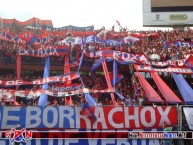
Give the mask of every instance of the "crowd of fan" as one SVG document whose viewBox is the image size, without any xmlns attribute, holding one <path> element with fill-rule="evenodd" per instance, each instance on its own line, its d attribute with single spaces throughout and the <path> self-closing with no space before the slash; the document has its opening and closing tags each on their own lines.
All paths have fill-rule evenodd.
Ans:
<svg viewBox="0 0 193 145">
<path fill-rule="evenodd" d="M 184 30 L 173 30 L 163 31 L 159 30 L 155 31 L 128 31 L 125 29 L 119 32 L 115 32 L 114 30 L 108 30 L 105 34 L 105 39 L 117 40 L 121 40 L 125 37 L 134 34 L 139 34 L 140 40 L 132 43 L 125 43 L 120 46 L 109 46 L 104 44 L 98 43 L 92 43 L 86 44 L 82 46 L 77 44 L 73 46 L 69 44 L 65 45 L 71 50 L 71 59 L 75 60 L 79 58 L 83 49 L 85 49 L 94 52 L 98 50 L 109 49 L 131 53 L 140 53 L 145 54 L 148 58 L 152 54 L 158 54 L 163 62 L 167 60 L 172 59 L 172 56 L 178 55 L 178 58 L 185 58 L 189 54 L 193 54 L 193 46 L 179 46 L 179 49 L 172 43 L 178 41 L 188 42 L 192 42 L 193 36 L 193 30 L 190 28 L 188 28 Z M 82 36 L 82 33 L 77 33 L 73 34 L 73 32 L 69 33 L 57 30 L 59 31 L 49 31 L 52 40 L 48 43 L 39 45 L 32 45 L 24 43 L 18 43 L 10 42 L 2 40 L 0 42 L 1 43 L 0 48 L 0 63 L 7 64 L 14 64 L 16 61 L 16 53 L 18 49 L 36 49 L 44 45 L 52 45 L 56 46 L 58 42 L 70 36 L 73 37 L 78 36 Z M 27 28 L 19 29 L 3 28 L 0 33 L 5 29 L 13 35 L 18 35 L 25 32 L 29 32 L 37 35 L 38 34 L 45 33 L 45 31 L 31 29 Z M 42 62 L 40 57 L 39 59 L 34 59 L 30 57 L 25 57 L 23 63 L 32 64 L 38 64 Z M 54 57 L 52 62 L 58 62 L 54 65 L 63 64 L 63 58 Z M 102 30 L 95 30 L 89 33 L 84 33 L 84 36 L 92 35 L 96 35 Z M 171 43 L 166 50 L 165 43 Z M 100 37 L 100 39 L 104 39 L 104 37 Z"/>
<path fill-rule="evenodd" d="M 148 57 L 152 54 L 158 54 L 162 60 L 159 61 L 165 61 L 171 59 L 173 55 L 178 55 L 178 58 L 185 58 L 189 54 L 193 54 L 193 46 L 181 46 L 178 48 L 171 43 L 166 49 L 163 45 L 167 42 L 183 41 L 192 43 L 193 39 L 193 30 L 190 28 L 184 30 L 152 31 L 128 31 L 125 29 L 119 32 L 116 32 L 112 29 L 106 33 L 106 39 L 113 39 L 119 41 L 125 37 L 131 34 L 136 33 L 144 34 L 148 37 L 141 37 L 139 41 L 137 41 L 130 43 L 126 43 L 120 46 L 108 46 L 108 45 L 93 43 L 83 45 L 85 46 L 78 45 L 70 46 L 72 45 L 67 46 L 71 52 L 70 57 L 71 61 L 75 61 L 80 58 L 81 52 L 85 49 L 91 52 L 95 52 L 99 50 L 109 49 L 119 51 L 135 54 L 144 54 Z M 138 80 L 134 73 L 130 71 L 121 81 L 117 83 L 115 87 L 116 91 L 120 94 L 126 98 L 121 100 L 115 93 L 116 100 L 119 105 L 141 105 L 148 102 L 145 95 L 144 91 L 139 84 Z M 0 64 L 16 64 L 16 56 L 18 48 L 29 49 L 37 49 L 39 46 L 30 45 L 25 43 L 16 43 L 0 40 Z M 87 74 L 81 76 L 84 87 L 91 89 L 102 90 L 107 88 L 107 84 L 105 78 L 103 74 L 98 74 L 94 77 Z M 109 93 L 97 93 L 91 95 L 95 98 L 98 105 L 113 105 L 111 98 Z M 57 31 L 59 32 L 51 32 L 56 35 L 51 35 L 52 41 L 48 44 L 40 44 L 43 45 L 52 45 L 56 46 L 58 41 L 70 36 L 74 37 L 78 35 L 78 33 L 74 34 L 72 33 L 64 33 Z M 42 78 L 43 72 L 26 71 L 22 74 L 21 79 L 26 81 L 30 81 Z M 46 31 L 37 30 L 26 28 L 15 29 L 5 28 L 12 34 L 17 35 L 23 32 L 32 32 L 35 34 L 40 34 Z M 22 64 L 26 64 L 37 65 L 44 64 L 44 59 L 40 58 L 35 59 L 31 57 L 22 57 Z M 16 72 L 9 72 L 6 70 L 0 72 L 0 80 L 17 80 Z M 65 105 L 66 103 L 64 98 L 56 98 L 49 96 L 49 105 Z M 17 97 L 17 101 L 22 105 L 37 105 L 37 99 L 33 100 L 29 100 Z M 51 57 L 51 65 L 64 65 L 64 57 Z M 73 99 L 73 105 L 78 106 L 80 105 L 80 96 L 77 95 L 72 97 Z M 27 89 L 40 89 L 42 86 L 37 86 L 34 88 L 34 86 L 19 86 L 18 90 Z M 86 35 L 96 35 L 102 30 L 96 30 Z M 0 104 L 7 105 L 12 105 L 11 102 L 6 102 L 2 100 Z M 51 73 L 52 76 L 62 74 L 62 72 L 55 72 L 57 71 Z M 86 58 L 82 65 L 89 65 Z M 131 64 L 129 69 L 133 69 Z M 82 81 L 78 80 L 79 84 Z M 157 34 L 155 35 L 149 35 L 151 34 Z"/>
</svg>

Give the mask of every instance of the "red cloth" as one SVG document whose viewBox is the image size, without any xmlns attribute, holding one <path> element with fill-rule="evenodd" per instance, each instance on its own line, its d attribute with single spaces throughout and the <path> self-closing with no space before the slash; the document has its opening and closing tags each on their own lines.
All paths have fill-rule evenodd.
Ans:
<svg viewBox="0 0 193 145">
<path fill-rule="evenodd" d="M 106 62 L 104 59 L 102 62 L 102 65 L 105 76 L 108 88 L 111 89 L 112 89 L 112 87 L 109 74 L 107 67 Z M 114 95 L 113 93 L 110 93 L 112 101 L 114 105 L 117 105 L 117 101 L 116 103 Z"/>
</svg>

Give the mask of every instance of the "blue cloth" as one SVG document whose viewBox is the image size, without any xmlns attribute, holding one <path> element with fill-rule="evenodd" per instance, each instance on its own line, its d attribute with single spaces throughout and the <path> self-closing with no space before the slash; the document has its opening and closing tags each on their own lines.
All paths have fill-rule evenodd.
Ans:
<svg viewBox="0 0 193 145">
<path fill-rule="evenodd" d="M 113 67 L 113 86 L 115 87 L 117 76 L 117 63 L 115 59 L 114 58 Z"/>
<path fill-rule="evenodd" d="M 96 121 L 97 118 L 96 117 L 90 108 L 89 104 L 87 103 L 83 103 L 82 102 L 81 107 L 84 111 L 85 108 L 89 113 L 90 116 Z"/>
<path fill-rule="evenodd" d="M 172 75 L 174 79 L 181 94 L 183 98 L 187 105 L 188 104 L 193 104 L 193 90 L 183 77 L 183 76 L 182 74 L 178 74 L 172 73 Z"/>
<path fill-rule="evenodd" d="M 96 106 L 96 102 L 93 98 L 89 93 L 85 93 L 84 96 L 85 94 L 85 98 L 87 102 L 90 106 Z"/>
<path fill-rule="evenodd" d="M 45 78 L 49 77 L 50 73 L 50 57 L 47 57 L 46 60 L 44 70 L 43 78 Z M 48 101 L 48 96 L 45 94 L 41 94 L 38 101 L 38 106 L 46 106 Z M 42 89 L 47 90 L 48 88 L 48 84 L 47 83 L 42 85 Z"/>
</svg>

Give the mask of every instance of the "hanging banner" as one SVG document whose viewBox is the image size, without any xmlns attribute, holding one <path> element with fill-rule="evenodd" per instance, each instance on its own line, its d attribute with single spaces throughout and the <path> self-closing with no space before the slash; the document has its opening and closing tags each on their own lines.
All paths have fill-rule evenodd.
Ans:
<svg viewBox="0 0 193 145">
<path fill-rule="evenodd" d="M 33 135 L 32 139 L 26 139 L 25 143 L 23 140 L 22 144 L 25 145 L 158 145 L 161 143 L 161 139 L 154 138 L 148 139 L 141 139 L 137 137 L 134 138 L 136 139 L 131 139 L 125 138 L 128 136 L 129 132 L 137 132 L 139 135 L 139 130 L 124 130 L 124 133 L 120 133 L 120 131 L 113 130 L 105 132 L 104 132 L 100 130 L 94 130 L 91 132 L 86 132 L 86 133 L 82 131 L 77 129 L 78 130 L 72 130 L 71 133 L 65 133 L 61 131 L 52 132 L 48 131 L 41 132 L 37 131 L 33 131 L 32 133 Z M 8 139 L 0 139 L 0 144 L 2 145 L 6 145 L 10 144 L 10 140 Z M 148 130 L 148 132 L 152 132 L 154 131 L 156 136 L 157 136 L 156 132 L 160 131 L 162 129 L 150 129 L 152 130 Z M 83 135 L 86 137 L 84 138 L 78 138 L 79 134 Z M 172 135 L 174 135 L 175 134 L 170 134 L 170 138 L 169 136 L 168 139 L 173 139 Z M 49 136 L 49 138 L 45 138 L 45 134 Z M 140 130 L 141 132 L 146 130 Z"/>
<path fill-rule="evenodd" d="M 148 61 L 144 64 L 148 65 L 152 65 L 156 67 L 160 67 L 171 66 L 183 66 L 185 63 L 186 59 L 181 59 L 177 60 L 171 60 L 160 62 L 152 62 Z"/>
<path fill-rule="evenodd" d="M 90 52 L 86 51 L 84 51 L 85 55 L 88 57 L 92 58 L 107 57 L 112 58 L 116 58 L 120 60 L 128 61 L 139 62 L 144 62 L 148 60 L 145 55 L 139 54 L 132 54 L 124 52 L 118 51 L 108 50 L 104 50 L 102 51 L 98 51 L 95 53 Z"/>
<path fill-rule="evenodd" d="M 124 42 L 127 43 L 131 44 L 136 41 L 139 41 L 140 39 L 136 37 L 128 36 L 124 38 Z"/>
<path fill-rule="evenodd" d="M 93 112 L 96 117 L 96 121 L 89 117 L 83 114 L 81 107 L 60 106 L 32 107 L 34 106 L 24 107 L 14 107 L 0 107 L 0 112 L 1 116 L 0 121 L 0 129 L 8 129 L 15 128 L 16 124 L 20 124 L 22 128 L 29 128 L 27 129 L 39 128 L 43 129 L 44 128 L 51 129 L 55 128 L 68 129 L 92 129 L 103 130 L 108 129 L 112 130 L 119 129 L 139 129 L 158 128 L 162 128 L 164 124 L 167 126 L 171 126 L 176 125 L 178 121 L 177 110 L 175 106 L 159 106 L 155 107 L 151 106 L 131 106 L 127 107 L 119 106 L 114 107 L 112 106 L 90 108 Z"/>
<path fill-rule="evenodd" d="M 134 66 L 137 71 L 146 72 L 152 71 L 161 72 L 177 73 L 184 74 L 193 74 L 193 70 L 192 70 L 189 68 L 179 68 L 175 67 L 161 68 L 154 68 L 150 66 L 138 65 L 134 65 Z"/>
<path fill-rule="evenodd" d="M 171 46 L 173 45 L 177 47 L 189 47 L 193 46 L 193 42 L 189 41 L 191 42 L 183 41 L 174 41 L 176 42 L 171 43 L 173 42 L 165 42 L 164 47 L 165 48 L 173 47 Z"/>
<path fill-rule="evenodd" d="M 66 92 L 62 91 L 62 92 L 60 91 L 42 90 L 44 89 L 36 90 L 21 90 L 23 91 L 18 90 L 4 89 L 0 89 L 0 98 L 2 98 L 2 97 L 8 100 L 10 100 L 15 96 L 21 97 L 25 97 L 29 99 L 34 99 L 38 97 L 42 94 L 45 94 L 50 96 L 59 97 L 64 97 L 76 95 L 86 93 L 108 93 L 115 92 L 115 90 L 113 89 L 96 90 L 94 90 L 85 88 L 81 89 L 68 91 L 64 91 Z"/>
<path fill-rule="evenodd" d="M 10 86 L 25 85 L 40 85 L 45 83 L 49 83 L 62 82 L 68 81 L 79 78 L 80 77 L 79 73 L 72 73 L 67 75 L 53 76 L 42 79 L 35 80 L 30 82 L 27 82 L 22 80 L 6 81 L 0 80 L 0 86 Z"/>
<path fill-rule="evenodd" d="M 69 46 L 70 42 L 71 43 L 72 47 L 76 44 L 77 44 L 81 45 L 82 43 L 82 38 L 80 37 L 68 37 L 63 40 L 56 43 L 59 45 L 63 45 L 64 44 L 68 46 Z"/>
<path fill-rule="evenodd" d="M 18 51 L 18 55 L 29 56 L 37 57 L 41 57 L 56 56 L 61 56 L 65 55 L 69 53 L 68 48 L 56 48 L 53 46 L 48 46 L 44 48 L 40 48 L 35 50 L 24 50 L 19 48 Z"/>
<path fill-rule="evenodd" d="M 190 129 L 193 130 L 193 108 L 189 107 L 184 107 L 183 109 L 185 116 L 187 122 Z"/>
<path fill-rule="evenodd" d="M 80 84 L 69 84 L 67 85 L 53 85 L 51 86 L 51 90 L 57 92 L 55 91 L 60 92 L 66 92 L 71 91 L 78 90 L 82 88 L 82 85 Z"/>
<path fill-rule="evenodd" d="M 144 90 L 146 94 L 146 96 L 149 102 L 163 102 L 163 101 L 159 95 L 157 93 L 147 81 L 141 74 L 142 73 L 137 72 L 138 79 L 140 84 Z"/>
<path fill-rule="evenodd" d="M 124 44 L 124 41 L 120 41 L 119 43 L 119 41 L 111 40 L 106 40 L 102 41 L 102 43 L 107 45 L 114 46 L 120 46 Z"/>
</svg>

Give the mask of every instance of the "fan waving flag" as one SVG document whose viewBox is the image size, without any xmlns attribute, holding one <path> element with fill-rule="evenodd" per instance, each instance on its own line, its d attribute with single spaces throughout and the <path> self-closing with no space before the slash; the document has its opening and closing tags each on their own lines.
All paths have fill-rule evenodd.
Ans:
<svg viewBox="0 0 193 145">
<path fill-rule="evenodd" d="M 120 22 L 117 20 L 116 19 L 117 25 L 121 27 Z"/>
</svg>

